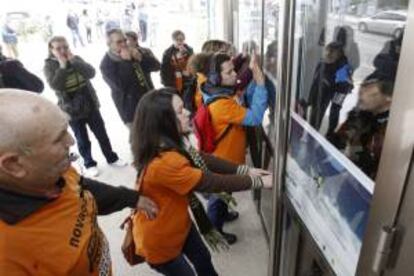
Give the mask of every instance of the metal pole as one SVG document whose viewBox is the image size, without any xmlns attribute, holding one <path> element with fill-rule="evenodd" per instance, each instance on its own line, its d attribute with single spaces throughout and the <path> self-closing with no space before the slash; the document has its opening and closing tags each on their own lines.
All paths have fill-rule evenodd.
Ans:
<svg viewBox="0 0 414 276">
<path fill-rule="evenodd" d="M 231 0 L 227 1 L 223 1 L 223 15 L 222 13 L 223 19 L 223 23 L 224 39 L 227 41 L 233 41 L 234 37 L 233 30 L 233 24 L 234 20 L 233 13 L 233 2 L 234 1 Z"/>
<path fill-rule="evenodd" d="M 211 12 L 211 5 L 210 0 L 207 0 L 207 15 L 208 25 L 207 38 L 210 39 L 211 39 L 211 27 L 212 23 Z"/>
<path fill-rule="evenodd" d="M 277 91 L 277 109 L 275 113 L 275 125 L 277 129 L 275 140 L 274 155 L 274 165 L 273 170 L 274 174 L 273 205 L 271 239 L 270 254 L 268 272 L 268 276 L 276 276 L 280 275 L 280 271 L 282 258 L 282 246 L 283 223 L 283 205 L 282 198 L 284 189 L 286 160 L 288 145 L 289 121 L 290 116 L 291 74 L 291 69 L 293 53 L 293 49 L 294 27 L 293 29 L 295 5 L 294 0 L 282 0 L 280 5 L 279 32 L 277 82 L 278 80 Z"/>
</svg>

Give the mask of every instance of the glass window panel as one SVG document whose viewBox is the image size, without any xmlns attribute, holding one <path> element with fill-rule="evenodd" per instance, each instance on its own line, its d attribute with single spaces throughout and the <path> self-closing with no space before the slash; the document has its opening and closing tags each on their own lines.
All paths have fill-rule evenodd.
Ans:
<svg viewBox="0 0 414 276">
<path fill-rule="evenodd" d="M 406 17 L 407 1 L 394 1 L 308 0 L 296 0 L 294 43 L 291 115 L 288 156 L 286 174 L 286 194 L 330 266 L 337 275 L 354 275 L 369 214 L 370 203 L 375 186 L 375 178 L 381 154 L 397 70 L 405 22 L 395 18 Z"/>
<path fill-rule="evenodd" d="M 239 9 L 239 16 L 238 20 L 239 26 L 238 35 L 239 46 L 238 44 L 239 51 L 248 54 L 255 50 L 260 55 L 261 43 L 261 36 L 262 22 L 261 18 L 262 14 L 262 0 L 246 0 L 244 1 L 239 1 L 238 5 Z"/>
</svg>

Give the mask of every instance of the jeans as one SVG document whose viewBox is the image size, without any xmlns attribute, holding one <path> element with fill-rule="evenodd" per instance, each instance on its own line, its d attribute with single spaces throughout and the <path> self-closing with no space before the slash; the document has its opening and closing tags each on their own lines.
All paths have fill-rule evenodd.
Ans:
<svg viewBox="0 0 414 276">
<path fill-rule="evenodd" d="M 211 256 L 200 235 L 194 225 L 192 225 L 184 245 L 182 254 L 170 261 L 165 263 L 156 265 L 150 264 L 151 267 L 160 273 L 167 276 L 219 276 L 215 270 L 211 260 Z M 194 271 L 189 262 L 194 266 L 195 272 Z"/>
<path fill-rule="evenodd" d="M 71 32 L 74 46 L 76 49 L 77 43 L 78 39 L 80 43 L 83 47 L 84 45 L 83 40 L 80 34 L 79 29 L 71 29 Z"/>
<path fill-rule="evenodd" d="M 88 43 L 91 43 L 92 41 L 92 32 L 90 27 L 87 27 L 86 30 L 86 34 Z"/>
<path fill-rule="evenodd" d="M 104 122 L 100 113 L 99 110 L 94 110 L 87 118 L 83 119 L 71 120 L 69 123 L 74 133 L 77 143 L 80 155 L 81 155 L 84 161 L 84 166 L 87 168 L 92 167 L 97 165 L 96 161 L 92 158 L 91 149 L 91 143 L 88 136 L 88 132 L 86 126 L 88 125 L 90 129 L 98 140 L 101 149 L 108 163 L 112 163 L 118 160 L 118 156 L 113 150 L 106 131 Z"/>
<path fill-rule="evenodd" d="M 331 105 L 329 117 L 329 124 L 328 128 L 327 135 L 333 134 L 335 131 L 337 126 L 338 126 L 340 114 L 340 109 L 341 111 L 342 106 L 332 102 Z"/>
<path fill-rule="evenodd" d="M 228 207 L 226 203 L 215 195 L 210 195 L 208 199 L 207 214 L 210 220 L 217 230 L 221 232 L 226 218 L 228 214 Z"/>
</svg>

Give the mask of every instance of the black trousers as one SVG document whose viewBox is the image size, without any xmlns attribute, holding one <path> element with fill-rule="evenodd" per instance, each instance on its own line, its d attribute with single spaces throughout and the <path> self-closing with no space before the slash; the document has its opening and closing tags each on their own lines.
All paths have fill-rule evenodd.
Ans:
<svg viewBox="0 0 414 276">
<path fill-rule="evenodd" d="M 101 149 L 108 163 L 112 163 L 118 160 L 118 156 L 113 150 L 108 136 L 106 131 L 104 122 L 100 113 L 99 110 L 93 110 L 87 118 L 82 119 L 72 120 L 69 123 L 74 133 L 77 143 L 80 155 L 81 155 L 84 161 L 84 166 L 87 168 L 92 167 L 97 165 L 97 162 L 93 159 L 91 149 L 91 143 L 89 139 L 87 128 L 87 125 L 93 133 L 97 139 Z"/>
</svg>

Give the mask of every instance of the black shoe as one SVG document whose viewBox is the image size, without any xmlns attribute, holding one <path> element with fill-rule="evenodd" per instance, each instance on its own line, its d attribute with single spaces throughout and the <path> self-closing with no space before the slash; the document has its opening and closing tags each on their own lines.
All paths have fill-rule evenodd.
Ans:
<svg viewBox="0 0 414 276">
<path fill-rule="evenodd" d="M 227 222 L 231 222 L 237 219 L 238 219 L 239 215 L 240 214 L 236 211 L 229 211 L 224 219 L 226 223 Z"/>
<path fill-rule="evenodd" d="M 237 242 L 237 236 L 234 234 L 223 232 L 221 232 L 221 234 L 227 242 L 230 246 L 231 245 Z"/>
</svg>

